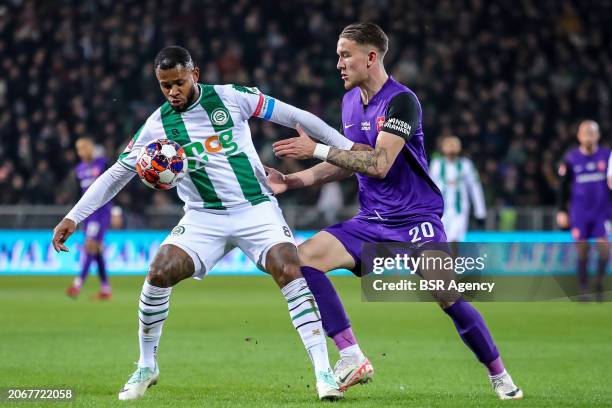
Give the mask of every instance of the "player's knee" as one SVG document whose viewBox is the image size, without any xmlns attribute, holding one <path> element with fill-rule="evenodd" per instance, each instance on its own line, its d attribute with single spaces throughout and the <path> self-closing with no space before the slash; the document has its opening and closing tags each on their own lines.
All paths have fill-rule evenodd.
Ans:
<svg viewBox="0 0 612 408">
<path fill-rule="evenodd" d="M 315 247 L 308 240 L 298 247 L 298 255 L 301 266 L 302 265 L 314 267 L 318 269 L 321 265 L 321 257 Z"/>
<path fill-rule="evenodd" d="M 268 251 L 266 258 L 266 269 L 274 278 L 281 288 L 301 275 L 300 270 L 300 266 L 295 246 L 291 244 L 277 244 Z"/>
<path fill-rule="evenodd" d="M 172 286 L 171 271 L 165 263 L 159 262 L 156 258 L 151 264 L 147 276 L 147 280 L 151 285 L 164 288 Z"/>
</svg>

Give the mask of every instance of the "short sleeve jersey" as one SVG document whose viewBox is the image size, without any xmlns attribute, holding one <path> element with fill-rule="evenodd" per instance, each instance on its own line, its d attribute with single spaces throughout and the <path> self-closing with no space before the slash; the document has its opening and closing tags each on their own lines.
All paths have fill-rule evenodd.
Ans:
<svg viewBox="0 0 612 408">
<path fill-rule="evenodd" d="M 390 77 L 377 94 L 373 96 L 365 107 L 362 101 L 359 88 L 354 88 L 345 94 L 342 104 L 342 116 L 344 133 L 347 138 L 357 143 L 363 143 L 374 147 L 380 131 L 388 132 L 406 139 L 405 145 L 384 179 L 378 179 L 358 173 L 360 210 L 358 218 L 378 218 L 390 221 L 417 220 L 428 218 L 433 214 L 441 218 L 443 211 L 443 199 L 440 191 L 429 175 L 424 143 L 421 106 L 416 96 L 412 91 Z"/>
<path fill-rule="evenodd" d="M 571 220 L 577 220 L 586 217 L 601 216 L 606 219 L 610 217 L 611 213 L 611 206 L 610 193 L 607 183 L 607 168 L 610 155 L 610 149 L 599 147 L 593 154 L 589 155 L 584 154 L 579 148 L 574 148 L 567 153 L 559 169 L 559 175 L 564 176 L 569 175 L 571 181 L 570 209 Z"/>
</svg>

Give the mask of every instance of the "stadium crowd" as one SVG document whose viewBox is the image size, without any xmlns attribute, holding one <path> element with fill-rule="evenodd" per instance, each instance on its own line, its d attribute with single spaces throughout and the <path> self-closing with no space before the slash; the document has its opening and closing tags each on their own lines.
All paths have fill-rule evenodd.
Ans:
<svg viewBox="0 0 612 408">
<path fill-rule="evenodd" d="M 479 168 L 488 205 L 508 206 L 553 204 L 557 180 L 554 168 L 566 149 L 575 142 L 576 124 L 585 117 L 599 121 L 604 145 L 612 130 L 612 2 L 509 0 L 490 2 L 481 0 L 420 2 L 395 0 L 353 1 L 302 0 L 287 2 L 259 1 L 176 1 L 168 0 L 125 1 L 102 0 L 62 1 L 7 0 L 0 5 L 0 204 L 70 204 L 78 199 L 78 190 L 72 172 L 77 162 L 73 144 L 78 137 L 89 135 L 101 145 L 111 164 L 141 123 L 163 102 L 151 65 L 156 52 L 165 45 L 180 44 L 189 49 L 202 70 L 201 81 L 209 83 L 235 83 L 258 87 L 263 92 L 317 114 L 333 126 L 340 128 L 340 101 L 344 90 L 336 66 L 335 46 L 339 32 L 348 23 L 366 19 L 380 24 L 390 35 L 390 49 L 385 59 L 392 75 L 416 91 L 423 108 L 424 130 L 431 155 L 440 136 L 453 132 L 463 140 L 465 151 Z M 275 160 L 270 145 L 276 139 L 294 135 L 290 130 L 263 121 L 252 120 L 253 137 L 264 163 L 288 172 L 302 168 L 305 163 Z M 142 205 L 146 187 L 134 182 L 116 199 L 127 207 Z M 320 190 L 286 194 L 281 203 L 315 204 Z M 343 184 L 346 203 L 355 202 L 355 183 Z M 169 194 L 154 194 L 149 202 L 165 205 Z"/>
</svg>

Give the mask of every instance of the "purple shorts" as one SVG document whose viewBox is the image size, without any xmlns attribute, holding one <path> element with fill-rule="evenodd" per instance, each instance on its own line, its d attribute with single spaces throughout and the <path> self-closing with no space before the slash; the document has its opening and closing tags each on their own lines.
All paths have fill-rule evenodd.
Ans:
<svg viewBox="0 0 612 408">
<path fill-rule="evenodd" d="M 610 222 L 608 218 L 599 216 L 593 217 L 586 217 L 572 217 L 571 226 L 572 224 L 571 232 L 573 239 L 577 241 L 586 240 L 593 238 L 600 238 L 607 237 L 610 232 Z"/>
<path fill-rule="evenodd" d="M 86 239 L 94 240 L 99 242 L 103 241 L 104 236 L 110 225 L 110 217 L 94 217 L 95 213 L 90 216 L 82 223 L 85 233 Z"/>
<path fill-rule="evenodd" d="M 419 245 L 427 243 L 443 243 L 442 247 L 436 249 L 448 250 L 446 245 L 447 239 L 441 220 L 437 216 L 417 221 L 394 222 L 393 225 L 383 224 L 378 220 L 368 220 L 360 218 L 353 218 L 323 229 L 338 239 L 353 258 L 356 266 L 351 270 L 356 276 L 361 276 L 362 244 L 369 243 L 398 242 Z"/>
</svg>

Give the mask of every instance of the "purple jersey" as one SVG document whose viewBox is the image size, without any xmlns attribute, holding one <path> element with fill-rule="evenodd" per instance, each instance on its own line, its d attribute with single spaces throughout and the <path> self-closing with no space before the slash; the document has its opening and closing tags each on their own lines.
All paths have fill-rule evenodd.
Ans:
<svg viewBox="0 0 612 408">
<path fill-rule="evenodd" d="M 367 106 L 363 105 L 360 94 L 360 89 L 356 87 L 345 94 L 342 104 L 342 117 L 345 137 L 353 141 L 374 147 L 380 130 L 395 134 L 407 140 L 404 147 L 398 156 L 384 179 L 378 179 L 357 173 L 359 188 L 360 211 L 356 218 L 365 219 L 378 219 L 394 223 L 410 220 L 428 219 L 433 216 L 441 217 L 443 212 L 443 200 L 440 191 L 428 174 L 428 166 L 423 142 L 422 117 L 420 105 L 413 91 L 390 77 L 377 94 L 372 97 Z"/>
<path fill-rule="evenodd" d="M 100 157 L 88 162 L 82 162 L 78 164 L 75 170 L 83 194 L 95 180 L 98 177 L 106 170 L 107 166 L 106 159 Z M 93 238 L 101 238 L 110 224 L 111 204 L 110 202 L 102 206 L 88 217 L 84 222 L 88 237 Z M 88 223 L 95 222 L 97 227 L 88 228 Z"/>
<path fill-rule="evenodd" d="M 605 222 L 610 218 L 612 208 L 609 188 L 607 184 L 607 172 L 610 149 L 599 147 L 592 155 L 586 155 L 578 148 L 573 149 L 567 153 L 559 170 L 560 175 L 568 177 L 571 182 L 571 187 L 569 211 L 572 233 L 575 239 L 582 239 L 605 236 L 606 232 L 604 226 Z"/>
<path fill-rule="evenodd" d="M 610 198 L 610 191 L 607 184 L 607 172 L 608 162 L 610 155 L 610 149 L 600 147 L 591 155 L 586 155 L 578 148 L 573 149 L 566 154 L 560 173 L 567 172 L 571 181 L 570 212 L 577 215 L 584 214 L 604 214 L 609 215 L 611 205 Z"/>
</svg>

